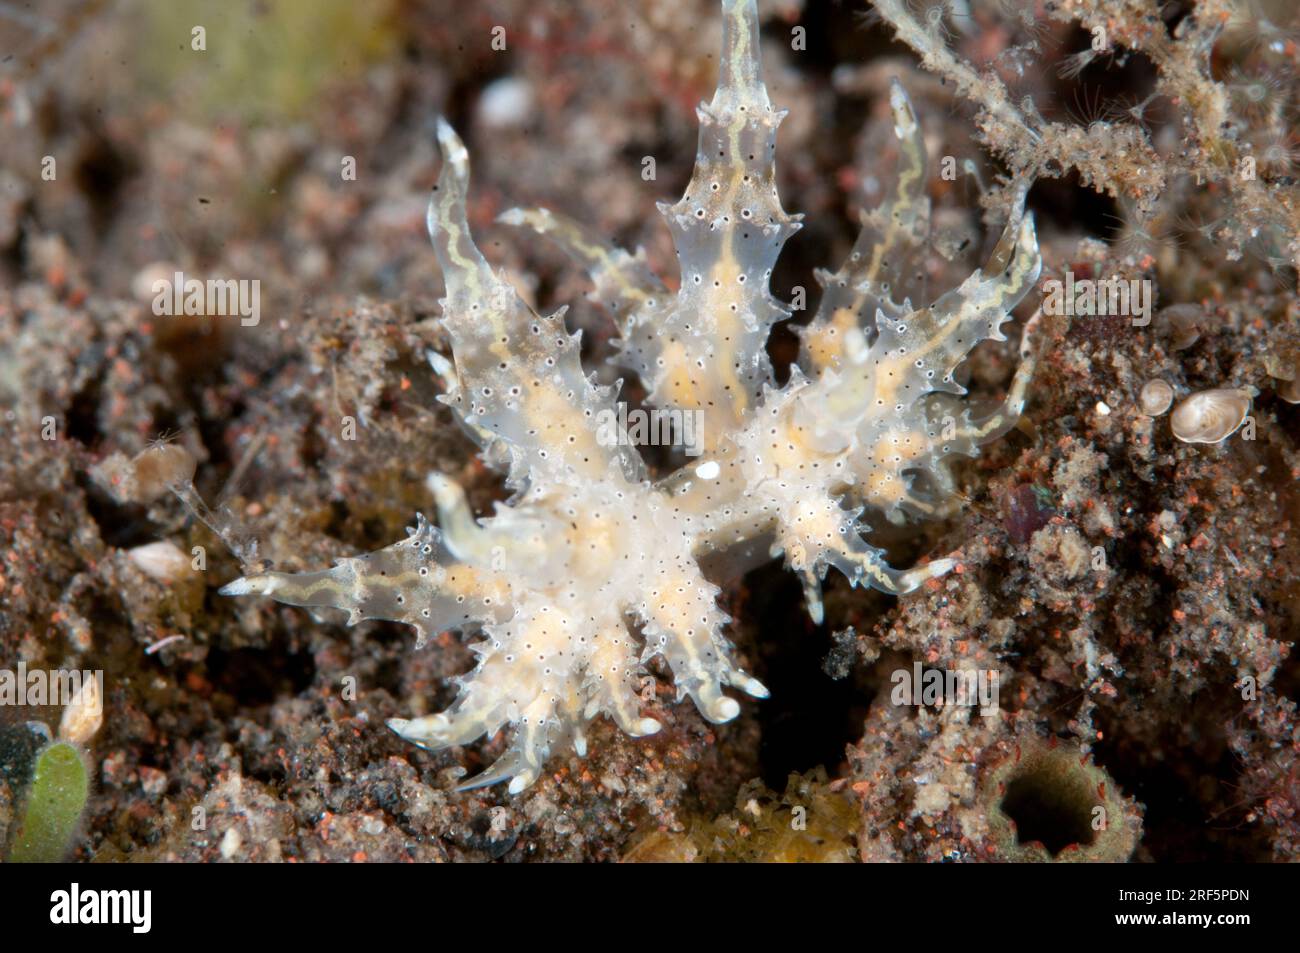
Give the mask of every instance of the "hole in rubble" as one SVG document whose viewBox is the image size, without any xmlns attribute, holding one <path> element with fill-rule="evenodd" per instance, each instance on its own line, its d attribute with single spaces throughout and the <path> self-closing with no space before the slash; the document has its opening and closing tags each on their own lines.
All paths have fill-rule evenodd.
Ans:
<svg viewBox="0 0 1300 953">
<path fill-rule="evenodd" d="M 762 733 L 759 757 L 762 780 L 773 789 L 783 790 L 789 775 L 823 765 L 833 777 L 845 757 L 845 748 L 859 740 L 870 697 L 852 678 L 833 680 L 824 670 L 824 660 L 831 647 L 824 627 L 813 626 L 808 617 L 800 584 L 780 563 L 774 562 L 745 576 L 749 597 L 744 614 L 754 621 L 756 644 L 763 660 L 757 675 L 772 693 L 768 699 L 755 702 Z"/>
<path fill-rule="evenodd" d="M 207 658 L 207 677 L 216 691 L 229 696 L 237 708 L 257 707 L 271 704 L 280 698 L 297 696 L 311 685 L 315 676 L 315 662 L 307 651 L 290 652 L 281 644 L 281 652 L 263 648 L 211 649 Z"/>
<path fill-rule="evenodd" d="M 1067 846 L 1074 845 L 1088 846 L 1094 842 L 1095 834 L 1091 823 L 1097 798 L 1083 772 L 1069 770 L 1068 758 L 1054 759 L 1039 759 L 1009 782 L 1001 802 L 1001 810 L 1016 823 L 1017 839 L 1020 845 L 1038 841 L 1054 856 Z"/>
</svg>

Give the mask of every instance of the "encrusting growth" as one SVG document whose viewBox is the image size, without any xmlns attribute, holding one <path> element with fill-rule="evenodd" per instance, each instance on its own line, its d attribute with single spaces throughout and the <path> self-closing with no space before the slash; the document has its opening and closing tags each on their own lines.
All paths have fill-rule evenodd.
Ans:
<svg viewBox="0 0 1300 953">
<path fill-rule="evenodd" d="M 652 657 L 663 656 L 678 688 L 713 723 L 733 719 L 741 708 L 725 687 L 763 698 L 767 689 L 733 663 L 716 586 L 700 570 L 701 557 L 723 551 L 742 568 L 780 555 L 803 580 L 810 612 L 821 619 L 820 582 L 831 565 L 857 583 L 900 595 L 952 568 L 952 558 L 897 571 L 862 536 L 859 516 L 869 507 L 895 520 L 946 513 L 954 497 L 947 457 L 969 455 L 1016 423 L 1034 363 L 1028 326 L 1022 361 L 1003 406 L 986 419 L 972 419 L 953 373 L 982 339 L 1004 340 L 1000 328 L 1039 277 L 1040 261 L 1034 230 L 1021 198 L 987 265 L 932 303 L 914 303 L 902 278 L 925 248 L 929 216 L 921 132 L 901 85 L 889 92 L 903 162 L 894 196 L 868 217 L 850 259 L 836 272 L 818 274 L 825 291 L 819 312 L 803 333 L 803 354 L 788 383 L 778 389 L 764 348 L 769 330 L 791 313 L 769 293 L 769 278 L 783 244 L 800 226 L 780 205 L 775 186 L 775 138 L 780 119 L 761 80 L 755 0 L 723 0 L 724 46 L 717 92 L 701 109 L 695 170 L 682 200 L 662 207 L 681 267 L 680 291 L 671 294 L 640 257 L 604 244 L 570 221 L 544 210 L 511 210 L 502 220 L 545 234 L 585 267 L 622 333 L 618 361 L 644 381 L 650 404 L 703 414 L 704 456 L 654 482 L 634 448 L 604 439 L 598 421 L 615 408 L 615 388 L 597 386 L 580 364 L 578 335 L 566 331 L 563 312 L 540 316 L 490 267 L 473 241 L 466 217 L 468 152 L 448 124 L 438 123 L 444 163 L 428 209 L 428 228 L 447 284 L 442 314 L 455 360 L 430 359 L 449 389 L 444 398 L 516 495 L 489 517 L 475 519 L 459 487 L 441 474 L 430 477 L 439 526 L 419 517 L 407 540 L 315 573 L 254 573 L 224 587 L 225 595 L 264 594 L 286 604 L 345 608 L 352 622 L 383 618 L 413 625 L 421 643 L 441 629 L 478 629 L 477 666 L 459 681 L 460 697 L 445 713 L 388 723 L 399 736 L 429 749 L 464 744 L 512 725 L 508 752 L 466 788 L 504 781 L 517 793 L 537 779 L 550 753 L 566 740 L 584 755 L 586 724 L 603 713 L 634 737 L 655 732 L 661 725 L 639 712 L 638 681 Z"/>
</svg>

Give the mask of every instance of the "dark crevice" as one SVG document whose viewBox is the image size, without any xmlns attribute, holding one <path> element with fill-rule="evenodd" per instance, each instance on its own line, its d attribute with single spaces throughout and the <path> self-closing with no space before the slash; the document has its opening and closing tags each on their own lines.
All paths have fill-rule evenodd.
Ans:
<svg viewBox="0 0 1300 953">
<path fill-rule="evenodd" d="M 1036 182 L 1027 199 L 1027 204 L 1040 221 L 1069 222 L 1076 229 L 1093 237 L 1105 240 L 1114 240 L 1122 224 L 1119 207 L 1112 197 L 1083 184 L 1076 170 L 1060 178 L 1041 178 Z"/>
<path fill-rule="evenodd" d="M 99 129 L 95 129 L 76 159 L 73 173 L 77 186 L 89 203 L 95 227 L 100 234 L 105 234 L 117 216 L 125 183 L 137 172 L 137 163 L 119 148 Z"/>
<path fill-rule="evenodd" d="M 1158 739 L 1131 733 L 1131 710 L 1098 709 L 1096 723 L 1105 739 L 1105 768 L 1124 792 L 1144 805 L 1143 846 L 1157 862 L 1259 862 L 1271 859 L 1267 831 L 1258 826 L 1245 828 L 1246 805 L 1236 812 L 1223 809 L 1241 801 L 1238 785 L 1239 765 L 1227 743 L 1223 712 L 1239 704 L 1228 679 L 1227 695 L 1203 690 L 1176 711 L 1178 722 L 1165 724 Z M 1177 761 L 1156 756 L 1161 751 L 1179 751 Z"/>
<path fill-rule="evenodd" d="M 87 512 L 96 525 L 101 539 L 108 546 L 126 550 L 158 541 L 160 529 L 147 515 L 147 508 L 143 505 L 118 503 L 112 500 L 84 474 L 76 474 L 76 481 L 83 493 Z"/>
<path fill-rule="evenodd" d="M 214 647 L 209 650 L 206 662 L 208 679 L 217 693 L 228 696 L 233 705 L 240 709 L 269 705 L 281 698 L 296 697 L 312 685 L 316 671 L 313 657 L 307 651 L 291 652 L 283 645 L 279 650 L 252 647 L 229 649 Z"/>
<path fill-rule="evenodd" d="M 833 776 L 845 757 L 845 748 L 859 740 L 871 697 L 854 678 L 832 679 L 823 667 L 832 643 L 825 627 L 813 627 L 808 619 L 799 582 L 776 561 L 750 573 L 745 582 L 749 596 L 744 615 L 754 620 L 756 649 L 763 654 L 757 675 L 772 693 L 757 706 L 762 733 L 759 755 L 762 780 L 775 789 L 783 789 L 790 773 L 825 766 Z"/>
<path fill-rule="evenodd" d="M 100 386 L 101 382 L 98 377 L 92 377 L 72 398 L 68 406 L 64 423 L 67 437 L 78 442 L 88 449 L 93 449 L 100 439 L 98 411 L 102 403 Z"/>
</svg>

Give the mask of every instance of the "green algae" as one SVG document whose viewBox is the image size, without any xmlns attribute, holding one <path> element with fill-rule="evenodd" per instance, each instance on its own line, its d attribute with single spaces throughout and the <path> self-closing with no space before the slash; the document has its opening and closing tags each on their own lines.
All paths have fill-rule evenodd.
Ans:
<svg viewBox="0 0 1300 953">
<path fill-rule="evenodd" d="M 56 862 L 62 860 L 66 854 L 85 810 L 89 789 L 89 775 L 81 755 L 73 745 L 65 742 L 54 742 L 43 749 L 37 757 L 33 781 L 28 794 L 23 817 L 8 858 L 12 862 Z"/>
</svg>

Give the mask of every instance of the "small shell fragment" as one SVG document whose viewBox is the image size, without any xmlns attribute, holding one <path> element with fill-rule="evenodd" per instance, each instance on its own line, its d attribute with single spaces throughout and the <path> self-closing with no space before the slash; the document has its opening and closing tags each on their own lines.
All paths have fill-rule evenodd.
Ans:
<svg viewBox="0 0 1300 953">
<path fill-rule="evenodd" d="M 166 586 L 186 577 L 191 572 L 191 558 L 172 543 L 165 540 L 135 547 L 127 551 L 127 555 L 135 565 L 147 575 Z"/>
<path fill-rule="evenodd" d="M 478 119 L 491 129 L 508 128 L 522 125 L 533 115 L 535 96 L 531 85 L 527 80 L 511 75 L 490 82 L 480 93 L 476 110 Z"/>
<path fill-rule="evenodd" d="M 96 673 L 83 673 L 90 676 L 83 681 L 63 711 L 59 731 L 59 739 L 79 745 L 83 745 L 89 742 L 100 728 L 103 718 L 103 701 L 100 680 L 102 676 Z"/>
<path fill-rule="evenodd" d="M 1213 444 L 1222 442 L 1242 425 L 1250 409 L 1253 395 L 1249 390 L 1229 388 L 1218 388 L 1195 393 L 1184 400 L 1174 409 L 1170 422 L 1174 436 L 1183 442 Z"/>
<path fill-rule="evenodd" d="M 1177 304 L 1162 309 L 1157 316 L 1168 331 L 1172 350 L 1177 351 L 1185 350 L 1195 344 L 1202 334 L 1205 315 L 1204 311 L 1200 306 L 1192 304 Z"/>
<path fill-rule="evenodd" d="M 1272 380 L 1274 391 L 1284 400 L 1292 404 L 1300 403 L 1300 352 L 1292 351 L 1284 355 L 1270 354 L 1264 358 L 1265 369 Z"/>
<path fill-rule="evenodd" d="M 173 487 L 189 483 L 193 478 L 196 467 L 196 461 L 190 452 L 180 445 L 160 442 L 144 450 L 132 460 L 136 488 L 135 499 L 139 502 L 151 502 L 161 497 Z"/>
<path fill-rule="evenodd" d="M 1173 401 L 1174 393 L 1172 386 L 1164 380 L 1159 378 L 1149 381 L 1143 388 L 1140 395 L 1140 405 L 1142 414 L 1152 417 L 1158 417 L 1167 412 Z"/>
</svg>

